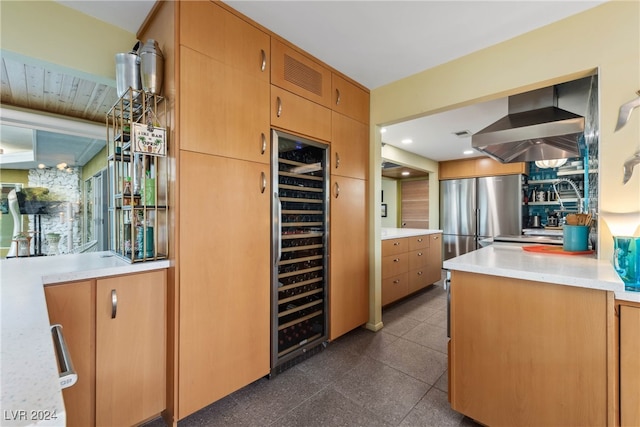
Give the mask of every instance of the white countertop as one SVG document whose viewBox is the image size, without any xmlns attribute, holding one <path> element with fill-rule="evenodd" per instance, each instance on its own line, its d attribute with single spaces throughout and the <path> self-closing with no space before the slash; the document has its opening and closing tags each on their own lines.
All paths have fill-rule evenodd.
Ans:
<svg viewBox="0 0 640 427">
<path fill-rule="evenodd" d="M 524 251 L 521 245 L 510 244 L 504 245 L 495 243 L 491 245 L 448 260 L 443 263 L 444 269 L 492 275 L 564 285 L 613 291 L 616 299 L 635 302 L 640 302 L 640 292 L 624 291 L 624 284 L 615 271 L 610 261 L 596 259 L 591 255 L 568 255 L 533 253 Z"/>
<path fill-rule="evenodd" d="M 106 252 L 89 253 L 44 257 L 16 258 L 0 260 L 0 415 L 0 425 L 7 426 L 43 425 L 64 426 L 66 419 L 64 404 L 58 378 L 58 371 L 50 327 L 43 285 L 168 268 L 170 261 L 143 262 L 131 264 Z"/>
<path fill-rule="evenodd" d="M 385 228 L 384 226 L 381 230 L 381 240 L 409 237 L 421 235 L 427 235 L 431 234 L 442 233 L 442 230 L 423 229 L 403 228 Z"/>
</svg>

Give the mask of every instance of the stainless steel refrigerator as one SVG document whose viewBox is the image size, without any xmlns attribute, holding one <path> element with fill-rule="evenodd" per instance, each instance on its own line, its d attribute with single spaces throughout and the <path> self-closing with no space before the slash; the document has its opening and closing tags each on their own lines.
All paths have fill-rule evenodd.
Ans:
<svg viewBox="0 0 640 427">
<path fill-rule="evenodd" d="M 298 137 L 274 130 L 272 134 L 272 186 L 273 190 L 272 211 L 272 304 L 271 375 L 275 374 L 293 365 L 303 359 L 323 349 L 328 337 L 327 300 L 328 296 L 329 198 L 328 145 Z"/>
<path fill-rule="evenodd" d="M 522 175 L 508 175 L 504 176 L 446 180 L 440 181 L 440 221 L 443 232 L 443 256 L 445 260 L 458 256 L 479 248 L 481 240 L 499 235 L 520 235 L 522 231 L 523 206 Z"/>
</svg>

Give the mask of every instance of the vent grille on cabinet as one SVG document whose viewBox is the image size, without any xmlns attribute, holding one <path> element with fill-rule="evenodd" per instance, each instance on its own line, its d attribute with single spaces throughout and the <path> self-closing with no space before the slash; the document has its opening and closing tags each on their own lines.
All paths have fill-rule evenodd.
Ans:
<svg viewBox="0 0 640 427">
<path fill-rule="evenodd" d="M 310 67 L 285 54 L 284 69 L 284 79 L 289 82 L 298 86 L 319 96 L 322 96 L 322 74 Z"/>
</svg>

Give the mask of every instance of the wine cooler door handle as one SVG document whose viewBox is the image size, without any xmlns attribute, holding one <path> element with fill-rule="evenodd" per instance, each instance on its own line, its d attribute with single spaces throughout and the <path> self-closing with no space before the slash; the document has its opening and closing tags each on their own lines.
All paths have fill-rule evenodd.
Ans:
<svg viewBox="0 0 640 427">
<path fill-rule="evenodd" d="M 261 66 L 261 72 L 264 72 L 266 69 L 267 62 L 266 53 L 264 49 L 261 49 L 261 59 L 262 57 Z"/>
<path fill-rule="evenodd" d="M 335 157 L 336 170 L 339 166 L 340 162 L 340 157 L 338 152 L 336 152 Z"/>
<path fill-rule="evenodd" d="M 266 137 L 264 133 L 261 133 L 261 155 L 264 155 L 266 152 L 267 146 L 267 142 Z"/>
<path fill-rule="evenodd" d="M 261 172 L 261 193 L 264 193 L 266 189 L 267 185 L 267 181 L 266 174 L 263 172 Z"/>
<path fill-rule="evenodd" d="M 276 99 L 277 113 L 277 117 L 280 117 L 282 112 L 282 101 L 280 97 L 278 96 Z"/>
<path fill-rule="evenodd" d="M 117 294 L 115 289 L 112 289 L 111 294 L 111 319 L 115 319 L 117 314 L 117 302 L 118 304 Z"/>
<path fill-rule="evenodd" d="M 277 223 L 277 231 L 278 229 L 276 240 L 277 238 L 277 252 L 274 263 L 276 267 L 281 258 L 282 250 L 282 204 L 280 200 L 277 192 L 274 192 L 274 196 L 275 204 L 277 210 L 275 220 Z"/>
<path fill-rule="evenodd" d="M 338 183 L 336 181 L 335 186 L 335 198 L 338 198 L 340 194 L 340 188 Z"/>
</svg>

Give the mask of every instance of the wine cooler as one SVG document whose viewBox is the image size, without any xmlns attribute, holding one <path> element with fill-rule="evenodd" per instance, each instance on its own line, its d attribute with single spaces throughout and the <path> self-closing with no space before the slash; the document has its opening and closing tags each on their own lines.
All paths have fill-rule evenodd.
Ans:
<svg viewBox="0 0 640 427">
<path fill-rule="evenodd" d="M 328 295 L 328 213 L 329 176 L 328 169 L 328 145 L 290 135 L 274 130 L 272 134 L 273 166 L 272 234 L 273 238 L 272 259 L 272 303 L 271 374 L 276 374 L 321 350 L 326 343 L 328 335 L 327 299 Z"/>
</svg>

